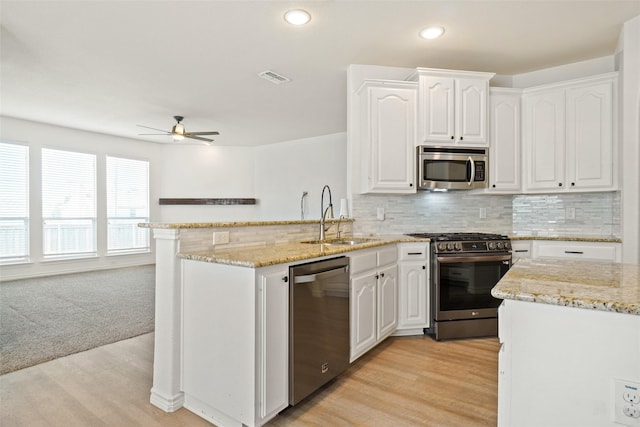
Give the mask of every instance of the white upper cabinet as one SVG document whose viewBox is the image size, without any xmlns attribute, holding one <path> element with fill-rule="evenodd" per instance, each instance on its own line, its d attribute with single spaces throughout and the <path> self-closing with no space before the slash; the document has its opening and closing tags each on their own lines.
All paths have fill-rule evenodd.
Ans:
<svg viewBox="0 0 640 427">
<path fill-rule="evenodd" d="M 617 148 L 615 140 L 617 73 L 609 74 L 552 85 L 525 90 L 523 96 L 523 134 L 525 181 L 525 192 L 597 191 L 612 190 L 617 189 Z"/>
<path fill-rule="evenodd" d="M 416 82 L 366 80 L 358 92 L 359 109 L 360 115 L 359 138 L 361 178 L 361 193 L 415 193 L 415 166 L 417 87 Z"/>
<path fill-rule="evenodd" d="M 485 146 L 489 145 L 488 136 L 488 118 L 487 113 L 488 107 L 489 81 L 495 74 L 485 73 L 418 68 L 417 72 L 419 84 L 419 103 L 418 113 L 421 144 L 432 145 L 472 146 L 477 145 Z"/>
<path fill-rule="evenodd" d="M 521 188 L 521 177 L 522 173 L 521 164 L 521 113 L 520 102 L 522 90 L 517 89 L 491 88 L 490 105 L 490 128 L 491 142 L 489 152 L 489 192 L 519 192 Z"/>
</svg>

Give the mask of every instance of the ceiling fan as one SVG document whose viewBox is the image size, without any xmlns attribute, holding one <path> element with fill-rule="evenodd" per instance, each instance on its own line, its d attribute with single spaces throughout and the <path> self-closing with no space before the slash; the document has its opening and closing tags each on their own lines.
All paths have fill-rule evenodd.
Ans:
<svg viewBox="0 0 640 427">
<path fill-rule="evenodd" d="M 169 135 L 173 136 L 174 141 L 180 141 L 186 138 L 188 138 L 208 142 L 212 142 L 215 140 L 211 139 L 202 137 L 202 135 L 219 135 L 219 132 L 215 131 L 195 132 L 186 132 L 184 125 L 180 122 L 185 118 L 182 116 L 173 116 L 177 123 L 173 126 L 170 132 L 159 129 L 141 125 L 137 125 L 137 126 L 162 132 L 164 133 L 159 134 L 138 134 L 141 135 Z"/>
</svg>

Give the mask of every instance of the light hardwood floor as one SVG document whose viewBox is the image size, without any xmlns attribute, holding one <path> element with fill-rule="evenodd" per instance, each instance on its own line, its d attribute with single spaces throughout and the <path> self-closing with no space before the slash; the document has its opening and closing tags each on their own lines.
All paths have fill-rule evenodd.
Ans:
<svg viewBox="0 0 640 427">
<path fill-rule="evenodd" d="M 495 426 L 497 417 L 497 354 L 499 346 L 497 339 L 480 339 L 444 342 L 436 342 L 427 337 L 389 338 L 353 364 L 345 373 L 321 390 L 295 407 L 287 409 L 269 423 L 269 427 L 296 426 Z M 165 413 L 149 403 L 149 392 L 152 381 L 153 333 L 137 337 L 0 376 L 0 427 L 73 426 L 212 426 L 184 408 L 172 413 Z"/>
</svg>

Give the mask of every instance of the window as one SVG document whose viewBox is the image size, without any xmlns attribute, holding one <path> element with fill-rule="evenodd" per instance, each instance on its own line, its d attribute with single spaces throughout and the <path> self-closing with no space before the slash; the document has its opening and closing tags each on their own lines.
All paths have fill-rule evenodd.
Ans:
<svg viewBox="0 0 640 427">
<path fill-rule="evenodd" d="M 28 160 L 29 150 L 27 146 L 7 143 L 0 143 L 0 200 L 0 262 L 12 262 L 24 260 L 29 256 L 29 205 Z"/>
<path fill-rule="evenodd" d="M 73 256 L 96 255 L 96 155 L 49 149 L 42 149 L 42 205 L 43 227 L 43 256 Z"/>
<path fill-rule="evenodd" d="M 107 192 L 108 242 L 108 253 L 112 253 L 149 250 L 149 230 L 145 228 L 138 228 L 137 223 L 149 221 L 149 163 L 144 161 L 112 157 L 106 157 Z"/>
</svg>

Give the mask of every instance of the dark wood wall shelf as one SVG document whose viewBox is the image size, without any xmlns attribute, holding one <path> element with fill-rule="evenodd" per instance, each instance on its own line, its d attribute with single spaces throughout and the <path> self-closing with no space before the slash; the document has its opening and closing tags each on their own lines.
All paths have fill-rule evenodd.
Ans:
<svg viewBox="0 0 640 427">
<path fill-rule="evenodd" d="M 255 205 L 257 202 L 255 198 L 159 198 L 159 205 Z"/>
</svg>

